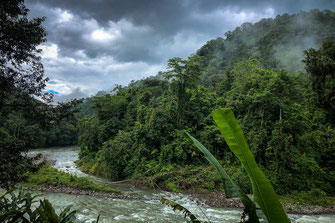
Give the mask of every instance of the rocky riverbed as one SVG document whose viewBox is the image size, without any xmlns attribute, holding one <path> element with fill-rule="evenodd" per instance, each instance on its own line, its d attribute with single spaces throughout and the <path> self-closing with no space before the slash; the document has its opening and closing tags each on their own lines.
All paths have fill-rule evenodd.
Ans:
<svg viewBox="0 0 335 223">
<path fill-rule="evenodd" d="M 129 199 L 133 200 L 140 199 L 139 197 L 133 195 L 129 195 L 120 193 L 110 193 L 85 189 L 74 187 L 62 185 L 56 185 L 58 186 L 50 185 L 43 185 L 43 186 L 32 188 L 27 187 L 26 189 L 32 191 L 38 191 L 52 193 L 60 193 L 76 195 L 85 195 L 98 197 L 103 198 L 124 199 Z"/>
</svg>

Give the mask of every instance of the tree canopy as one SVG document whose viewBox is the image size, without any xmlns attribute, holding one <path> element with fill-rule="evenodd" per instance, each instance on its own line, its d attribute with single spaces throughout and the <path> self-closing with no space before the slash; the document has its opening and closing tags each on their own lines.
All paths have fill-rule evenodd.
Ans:
<svg viewBox="0 0 335 223">
<path fill-rule="evenodd" d="M 306 65 L 306 71 L 311 75 L 309 76 L 313 91 L 317 94 L 317 104 L 323 108 L 328 112 L 328 116 L 334 126 L 335 124 L 335 42 L 332 38 L 332 40 L 326 40 L 322 45 L 319 50 L 313 49 L 313 48 L 305 51 L 306 57 L 304 61 Z"/>
<path fill-rule="evenodd" d="M 83 170 L 117 180 L 139 176 L 148 176 L 155 183 L 165 182 L 171 190 L 186 189 L 199 186 L 204 188 L 219 189 L 223 186 L 219 181 L 209 184 L 206 180 L 209 175 L 199 177 L 195 169 L 195 179 L 191 178 L 193 165 L 201 165 L 205 160 L 183 136 L 183 132 L 187 131 L 204 144 L 212 154 L 229 167 L 240 166 L 222 139 L 217 128 L 212 121 L 211 112 L 220 107 L 231 108 L 237 117 L 256 160 L 278 192 L 282 194 L 318 188 L 334 195 L 334 155 L 335 129 L 330 118 L 332 106 L 325 108 L 313 85 L 323 84 L 321 95 L 328 104 L 332 104 L 332 80 L 334 72 L 333 61 L 333 45 L 326 41 L 330 36 L 335 37 L 335 18 L 333 12 L 314 10 L 293 15 L 284 14 L 273 19 L 264 19 L 254 24 L 247 23 L 226 34 L 226 39 L 220 38 L 210 41 L 198 50 L 196 55 L 191 56 L 187 59 L 173 58 L 168 61 L 167 71 L 144 80 L 133 82 L 126 87 L 120 87 L 111 93 L 90 98 L 94 112 L 80 120 L 79 131 L 79 143 L 81 147 L 79 164 Z M 240 168 L 231 175 L 245 192 L 250 192 L 252 185 L 247 183 L 246 173 Z M 315 29 L 319 32 L 315 42 L 321 46 L 296 42 L 300 39 L 303 43 L 307 34 L 315 37 Z M 313 20 L 312 27 L 296 23 L 297 19 Z M 188 180 L 184 180 L 180 175 L 183 169 Z M 288 56 L 290 61 L 284 60 Z M 299 61 L 305 57 L 304 62 Z"/>
</svg>

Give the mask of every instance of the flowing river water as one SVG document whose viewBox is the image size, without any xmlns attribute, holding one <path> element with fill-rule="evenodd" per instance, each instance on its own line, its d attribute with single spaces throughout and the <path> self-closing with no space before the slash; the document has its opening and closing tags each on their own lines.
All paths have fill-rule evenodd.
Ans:
<svg viewBox="0 0 335 223">
<path fill-rule="evenodd" d="M 238 209 L 217 208 L 211 207 L 201 204 L 197 204 L 197 200 L 190 195 L 154 190 L 149 190 L 139 189 L 129 184 L 114 183 L 110 186 L 121 190 L 125 194 L 135 195 L 141 198 L 138 200 L 128 200 L 105 198 L 101 198 L 83 195 L 74 195 L 58 193 L 45 193 L 39 192 L 38 194 L 47 199 L 52 203 L 57 211 L 64 209 L 67 205 L 73 205 L 73 209 L 77 210 L 77 222 L 92 222 L 100 214 L 100 222 L 116 222 L 120 223 L 143 222 L 163 223 L 168 222 L 174 223 L 179 222 L 185 222 L 183 214 L 177 211 L 175 213 L 171 208 L 161 204 L 159 198 L 163 196 L 180 204 L 187 208 L 201 219 L 214 223 L 219 222 L 239 222 L 242 211 Z M 35 154 L 40 153 L 55 161 L 54 166 L 59 170 L 79 176 L 83 176 L 91 178 L 94 182 L 103 183 L 110 182 L 109 180 L 84 173 L 77 168 L 74 162 L 78 159 L 79 147 L 61 147 L 63 148 L 33 150 L 29 153 Z M 327 223 L 335 222 L 335 215 L 288 215 L 293 222 L 304 222 L 308 223 L 312 222 Z"/>
</svg>

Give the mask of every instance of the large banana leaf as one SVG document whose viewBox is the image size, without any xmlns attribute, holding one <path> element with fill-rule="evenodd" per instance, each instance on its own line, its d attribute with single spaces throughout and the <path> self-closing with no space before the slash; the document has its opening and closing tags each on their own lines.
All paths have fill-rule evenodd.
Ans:
<svg viewBox="0 0 335 223">
<path fill-rule="evenodd" d="M 252 183 L 253 190 L 254 196 L 254 200 L 261 208 L 270 223 L 283 223 L 290 222 L 271 184 L 268 180 L 264 174 L 260 169 L 255 161 L 254 157 L 248 146 L 247 142 L 245 138 L 242 130 L 235 117 L 233 113 L 230 109 L 218 109 L 213 112 L 213 116 L 214 120 L 218 126 L 226 142 L 230 148 L 237 157 L 241 162 L 246 170 Z"/>
<path fill-rule="evenodd" d="M 244 210 L 245 212 L 249 217 L 248 222 L 253 223 L 258 223 L 259 219 L 256 212 L 256 206 L 254 202 L 234 183 L 226 172 L 222 167 L 215 157 L 196 139 L 189 134 L 190 133 L 185 132 L 185 137 L 191 140 L 197 146 L 200 151 L 204 153 L 206 159 L 216 168 L 220 175 L 224 185 L 225 194 L 227 198 L 236 197 L 240 197 L 241 200 L 244 206 Z"/>
</svg>

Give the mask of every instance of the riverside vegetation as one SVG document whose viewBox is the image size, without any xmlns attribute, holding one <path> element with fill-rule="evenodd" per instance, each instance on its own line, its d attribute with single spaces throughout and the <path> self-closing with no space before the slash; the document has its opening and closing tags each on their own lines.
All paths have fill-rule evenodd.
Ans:
<svg viewBox="0 0 335 223">
<path fill-rule="evenodd" d="M 202 154 L 182 137 L 185 130 L 204 143 L 206 147 L 222 164 L 232 178 L 242 190 L 250 194 L 252 186 L 245 171 L 219 134 L 217 126 L 213 123 L 211 111 L 221 107 L 227 107 L 233 110 L 246 135 L 247 140 L 258 164 L 280 195 L 298 194 L 302 192 L 315 191 L 332 196 L 335 192 L 334 162 L 335 158 L 334 100 L 335 90 L 335 60 L 334 56 L 335 48 L 335 16 L 334 12 L 314 10 L 293 15 L 284 14 L 272 19 L 264 19 L 254 24 L 247 23 L 226 34 L 226 39 L 220 38 L 210 41 L 187 59 L 175 58 L 169 60 L 167 71 L 140 81 L 134 81 L 126 87 L 118 87 L 112 92 L 86 99 L 82 106 L 92 109 L 94 113 L 79 120 L 79 143 L 81 147 L 79 164 L 82 170 L 116 180 L 134 178 L 147 180 L 147 184 L 174 191 L 197 190 L 222 190 L 224 185 L 212 167 L 206 166 Z M 309 49 L 310 44 L 304 37 L 313 38 L 316 49 Z"/>
<path fill-rule="evenodd" d="M 33 196 L 29 193 L 26 193 L 21 190 L 18 194 L 14 194 L 14 189 L 8 191 L 0 197 L 0 222 L 13 222 L 48 223 L 74 223 L 76 211 L 70 210 L 72 206 L 69 206 L 63 210 L 58 215 L 48 200 L 39 200 L 39 206 L 36 206 L 37 200 L 37 196 Z M 99 223 L 99 215 L 96 220 L 91 223 Z"/>
<path fill-rule="evenodd" d="M 27 173 L 28 176 L 26 181 L 22 182 L 20 185 L 27 187 L 31 189 L 43 188 L 43 186 L 62 186 L 80 189 L 96 191 L 110 193 L 120 193 L 120 191 L 112 188 L 110 186 L 97 184 L 85 177 L 78 177 L 71 174 L 60 171 L 48 165 L 44 165 L 46 166 L 41 167 L 38 172 L 34 173 Z"/>
<path fill-rule="evenodd" d="M 241 218 L 243 222 L 259 222 L 259 217 L 264 215 L 269 222 L 277 222 L 279 223 L 290 222 L 272 186 L 261 170 L 259 168 L 255 161 L 253 156 L 248 146 L 242 130 L 230 109 L 218 109 L 213 112 L 213 118 L 229 147 L 242 164 L 247 172 L 252 184 L 253 192 L 252 200 L 232 180 L 213 155 L 197 140 L 187 133 L 186 136 L 198 147 L 201 152 L 203 152 L 207 160 L 216 168 L 220 175 L 223 183 L 225 193 L 227 198 L 235 197 L 239 197 L 244 205 L 244 214 L 248 214 L 248 221 L 243 214 Z M 257 214 L 256 210 L 258 206 L 261 208 L 262 212 Z M 192 222 L 196 222 L 196 220 L 192 220 Z"/>
<path fill-rule="evenodd" d="M 186 59 L 176 58 L 169 59 L 167 70 L 149 78 L 132 82 L 126 87 L 117 86 L 111 93 L 103 92 L 82 102 L 77 100 L 55 106 L 50 105 L 51 95 L 43 91 L 47 81 L 37 46 L 46 41 L 46 33 L 41 24 L 45 18 L 29 19 L 23 0 L 4 1 L 0 6 L 1 26 L 0 51 L 1 85 L 0 98 L 0 186 L 8 189 L 27 179 L 27 185 L 45 183 L 54 184 L 58 183 L 81 186 L 89 182 L 56 171 L 48 167 L 37 166 L 35 160 L 24 155 L 29 149 L 43 146 L 70 145 L 78 142 L 81 148 L 79 164 L 82 170 L 116 180 L 133 179 L 143 180 L 149 185 L 175 191 L 197 190 L 224 191 L 228 197 L 241 196 L 250 220 L 255 219 L 254 214 L 257 206 L 246 194 L 254 193 L 255 201 L 268 219 L 272 221 L 262 194 L 269 192 L 280 217 L 286 216 L 277 200 L 271 185 L 267 183 L 266 189 L 258 189 L 249 167 L 237 153 L 229 139 L 225 142 L 219 133 L 223 128 L 214 124 L 212 111 L 223 106 L 232 110 L 246 135 L 242 147 L 248 142 L 257 167 L 257 175 L 268 179 L 275 191 L 287 201 L 304 199 L 303 203 L 317 203 L 323 205 L 334 205 L 333 200 L 326 198 L 335 194 L 335 80 L 335 12 L 314 10 L 292 15 L 287 14 L 279 15 L 274 19 L 263 19 L 255 24 L 247 23 L 225 34 L 225 38 L 219 38 L 210 41 Z M 1 197 L 1 219 L 26 222 L 24 218 L 29 214 L 31 222 L 70 222 L 74 214 L 67 209 L 58 216 L 49 202 L 43 200 L 35 211 L 30 208 L 34 199 L 30 195 L 10 192 Z M 202 142 L 207 149 L 217 160 L 215 167 L 224 166 L 225 174 L 208 165 L 201 151 L 194 147 L 195 138 Z M 195 137 L 190 141 L 184 139 L 184 131 Z M 176 207 L 173 203 L 163 200 L 163 202 Z M 51 174 L 59 175 L 55 179 Z"/>
</svg>

